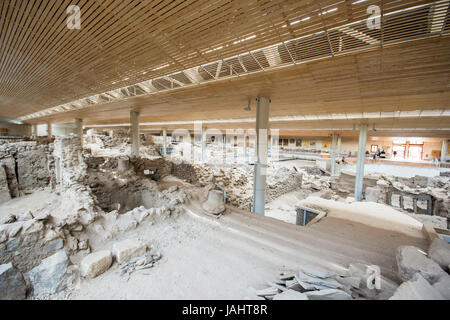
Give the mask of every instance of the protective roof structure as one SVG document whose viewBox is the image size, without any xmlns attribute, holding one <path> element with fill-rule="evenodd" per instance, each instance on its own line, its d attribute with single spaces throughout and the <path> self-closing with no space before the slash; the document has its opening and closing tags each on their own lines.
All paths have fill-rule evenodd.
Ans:
<svg viewBox="0 0 450 320">
<path fill-rule="evenodd" d="M 448 117 L 450 96 L 449 75 L 450 68 L 449 1 L 361 0 L 282 1 L 275 0 L 199 1 L 37 1 L 6 0 L 1 3 L 0 76 L 0 116 L 33 123 L 47 121 L 62 122 L 81 117 L 88 123 L 122 123 L 131 109 L 140 111 L 143 121 L 207 120 L 252 117 L 252 113 L 241 112 L 243 108 L 254 95 L 263 94 L 272 97 L 271 116 L 331 117 L 402 112 L 410 112 L 424 115 Z M 81 29 L 67 28 L 68 5 L 76 5 L 80 8 Z M 374 27 L 377 12 L 368 10 L 372 5 L 380 8 L 379 25 Z"/>
</svg>

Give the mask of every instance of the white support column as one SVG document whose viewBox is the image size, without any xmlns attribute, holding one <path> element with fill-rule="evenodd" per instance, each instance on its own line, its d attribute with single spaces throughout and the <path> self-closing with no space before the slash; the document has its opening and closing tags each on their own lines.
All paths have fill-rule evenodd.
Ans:
<svg viewBox="0 0 450 320">
<path fill-rule="evenodd" d="M 445 162 L 447 161 L 448 147 L 449 140 L 445 139 L 444 141 L 443 139 L 441 153 L 440 162 Z"/>
<path fill-rule="evenodd" d="M 162 148 L 163 157 L 165 157 L 167 154 L 167 129 L 165 128 L 163 128 L 162 133 L 163 137 Z"/>
<path fill-rule="evenodd" d="M 202 162 L 206 161 L 206 128 L 204 127 L 202 127 L 201 145 L 201 158 Z"/>
<path fill-rule="evenodd" d="M 140 140 L 139 133 L 139 113 L 134 111 L 130 111 L 131 135 L 131 156 L 134 157 L 139 157 Z"/>
<path fill-rule="evenodd" d="M 81 147 L 82 149 L 83 147 L 83 120 L 78 118 L 76 119 L 75 120 L 76 128 L 76 132 L 80 139 Z"/>
<path fill-rule="evenodd" d="M 268 121 L 269 117 L 269 111 L 270 99 L 265 97 L 257 97 L 256 124 L 256 153 L 257 159 L 254 170 L 254 185 L 253 208 L 253 212 L 264 216 L 265 202 L 266 174 L 267 166 Z"/>
<path fill-rule="evenodd" d="M 331 163 L 331 167 L 330 172 L 331 170 L 331 175 L 333 175 L 335 174 L 336 158 L 336 152 L 337 138 L 337 134 L 333 132 L 332 137 L 331 148 L 330 153 Z"/>
<path fill-rule="evenodd" d="M 362 201 L 363 182 L 364 174 L 364 166 L 366 146 L 367 134 L 367 124 L 361 124 L 360 127 L 359 143 L 358 148 L 357 165 L 356 169 L 355 188 L 355 201 Z"/>
<path fill-rule="evenodd" d="M 49 121 L 47 124 L 47 135 L 49 138 L 52 137 L 52 125 Z"/>
</svg>

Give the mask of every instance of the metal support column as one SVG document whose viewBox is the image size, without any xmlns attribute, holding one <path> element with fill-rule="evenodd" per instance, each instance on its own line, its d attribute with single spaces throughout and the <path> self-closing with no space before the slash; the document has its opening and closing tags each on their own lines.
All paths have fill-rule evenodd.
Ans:
<svg viewBox="0 0 450 320">
<path fill-rule="evenodd" d="M 363 182 L 364 174 L 364 167 L 365 155 L 367 135 L 367 124 L 361 124 L 360 127 L 359 141 L 358 150 L 357 165 L 356 169 L 355 190 L 355 201 L 362 201 Z"/>
<path fill-rule="evenodd" d="M 130 111 L 131 135 L 131 156 L 134 157 L 139 157 L 140 140 L 139 133 L 139 113 L 134 111 Z"/>
<path fill-rule="evenodd" d="M 267 168 L 268 128 L 269 111 L 270 99 L 265 97 L 257 97 L 256 124 L 256 152 L 257 160 L 254 169 L 254 185 L 253 208 L 253 212 L 259 214 L 264 215 L 265 203 L 266 172 Z"/>
</svg>

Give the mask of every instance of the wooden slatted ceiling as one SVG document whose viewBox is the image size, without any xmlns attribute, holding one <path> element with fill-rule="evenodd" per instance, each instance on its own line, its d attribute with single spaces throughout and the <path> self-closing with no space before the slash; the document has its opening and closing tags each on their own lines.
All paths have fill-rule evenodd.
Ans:
<svg viewBox="0 0 450 320">
<path fill-rule="evenodd" d="M 180 72 L 129 86 L 91 97 L 87 97 L 82 99 L 27 115 L 17 120 L 25 120 L 46 117 L 52 114 L 74 109 L 87 108 L 97 104 L 120 100 L 132 96 L 146 94 L 150 92 L 158 94 L 170 90 L 174 90 L 197 83 L 221 80 L 226 78 L 243 76 L 252 72 L 262 72 L 281 67 L 287 67 L 323 58 L 369 50 L 395 45 L 401 42 L 448 35 L 443 25 L 447 15 L 450 1 L 445 0 L 438 2 L 389 13 L 383 15 L 381 29 L 377 31 L 367 29 L 366 20 L 296 39 L 283 43 L 253 51 L 239 56 L 221 60 Z M 363 32 L 370 32 L 369 36 Z"/>
<path fill-rule="evenodd" d="M 370 4 L 382 5 L 385 13 L 429 2 L 408 0 L 369 0 L 354 5 L 351 1 L 325 0 L 318 1 L 280 0 L 176 0 L 172 1 L 114 0 L 97 1 L 77 0 L 3 0 L 0 5 L 0 115 L 12 118 L 95 94 L 209 62 L 320 31 L 367 17 L 366 8 Z M 66 7 L 75 4 L 81 8 L 82 26 L 81 30 L 69 30 L 66 26 Z M 310 19 L 299 24 L 293 22 L 306 17 Z M 221 46 L 221 50 L 211 50 Z M 317 15 L 330 10 L 327 14 Z"/>
<path fill-rule="evenodd" d="M 74 118 L 84 118 L 86 124 L 129 123 L 129 111 L 133 109 L 141 112 L 141 122 L 189 120 L 246 118 L 254 117 L 255 105 L 253 101 L 251 112 L 242 111 L 250 99 L 258 95 L 269 96 L 272 100 L 270 111 L 271 116 L 335 114 L 334 113 L 376 112 L 406 110 L 450 109 L 450 37 L 418 41 L 412 46 L 407 43 L 394 47 L 384 48 L 382 52 L 367 52 L 308 63 L 292 68 L 253 74 L 243 78 L 237 78 L 180 89 L 162 94 L 141 96 L 120 101 L 53 115 L 45 118 L 54 122 L 72 122 Z M 345 90 L 347 95 L 342 95 L 340 90 Z M 38 122 L 43 120 L 37 119 L 29 122 Z"/>
</svg>

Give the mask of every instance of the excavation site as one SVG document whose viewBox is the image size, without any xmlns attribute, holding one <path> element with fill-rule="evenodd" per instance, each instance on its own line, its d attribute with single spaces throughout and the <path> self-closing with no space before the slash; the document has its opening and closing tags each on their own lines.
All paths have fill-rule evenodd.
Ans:
<svg viewBox="0 0 450 320">
<path fill-rule="evenodd" d="M 33 1 L 0 0 L 0 300 L 24 300 L 40 305 L 47 300 L 142 300 L 175 300 L 165 305 L 151 304 L 147 310 L 165 309 L 165 315 L 180 318 L 246 316 L 277 318 L 280 309 L 291 310 L 299 317 L 300 300 L 437 300 L 450 300 L 450 31 L 450 1 L 380 0 L 280 1 L 276 0 L 184 1 Z M 292 300 L 287 306 L 276 300 Z M 129 310 L 118 305 L 110 309 Z"/>
</svg>

